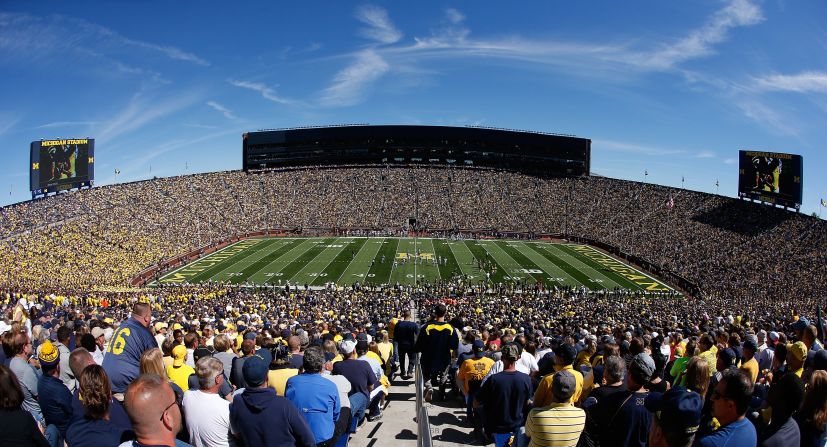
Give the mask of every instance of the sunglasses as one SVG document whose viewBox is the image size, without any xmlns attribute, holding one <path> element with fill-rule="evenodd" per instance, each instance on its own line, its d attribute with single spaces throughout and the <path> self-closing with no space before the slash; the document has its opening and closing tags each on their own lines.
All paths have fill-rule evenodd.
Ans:
<svg viewBox="0 0 827 447">
<path fill-rule="evenodd" d="M 161 415 L 159 420 L 162 421 L 163 421 L 164 414 L 174 405 L 177 405 L 178 403 L 177 399 L 176 399 L 164 409 Z"/>
</svg>

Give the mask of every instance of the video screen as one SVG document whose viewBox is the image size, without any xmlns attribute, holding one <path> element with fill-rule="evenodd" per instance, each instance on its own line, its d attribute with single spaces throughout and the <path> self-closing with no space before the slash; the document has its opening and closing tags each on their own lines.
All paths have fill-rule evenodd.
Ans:
<svg viewBox="0 0 827 447">
<path fill-rule="evenodd" d="M 798 207 L 802 201 L 802 156 L 783 153 L 748 151 L 739 151 L 739 196 L 748 198 L 791 207 Z"/>
<path fill-rule="evenodd" d="M 93 181 L 93 166 L 94 160 L 93 156 L 94 140 L 90 139 L 68 139 L 64 140 L 45 140 L 32 142 L 32 155 L 31 186 L 32 190 L 42 190 L 52 188 L 61 185 L 73 185 L 78 186 Z"/>
</svg>

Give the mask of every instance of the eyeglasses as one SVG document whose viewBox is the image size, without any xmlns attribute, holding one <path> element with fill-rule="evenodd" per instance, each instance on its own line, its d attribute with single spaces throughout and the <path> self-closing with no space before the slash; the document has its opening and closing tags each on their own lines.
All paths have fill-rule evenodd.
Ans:
<svg viewBox="0 0 827 447">
<path fill-rule="evenodd" d="M 712 400 L 726 399 L 730 399 L 731 400 L 732 399 L 720 393 L 716 390 L 713 390 L 712 394 L 711 396 Z"/>
<path fill-rule="evenodd" d="M 174 405 L 177 405 L 178 403 L 177 399 L 176 399 L 163 410 L 159 420 L 162 421 L 163 421 L 164 414 Z"/>
</svg>

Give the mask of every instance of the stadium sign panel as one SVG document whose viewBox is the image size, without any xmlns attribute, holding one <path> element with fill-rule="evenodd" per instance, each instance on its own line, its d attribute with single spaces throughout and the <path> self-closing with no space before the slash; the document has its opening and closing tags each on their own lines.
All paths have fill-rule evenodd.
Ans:
<svg viewBox="0 0 827 447">
<path fill-rule="evenodd" d="M 799 209 L 802 202 L 802 160 L 802 156 L 798 155 L 783 153 L 740 150 L 739 155 L 739 184 L 738 193 L 739 197 L 791 208 Z"/>
<path fill-rule="evenodd" d="M 493 128 L 401 125 L 348 125 L 342 126 L 302 128 L 249 132 L 243 134 L 243 169 L 247 172 L 301 166 L 317 166 L 414 164 L 485 167 L 552 176 L 587 176 L 590 172 L 590 156 L 591 140 L 572 136 Z"/>
<path fill-rule="evenodd" d="M 34 197 L 42 196 L 50 193 L 83 187 L 92 186 L 94 179 L 94 139 L 88 138 L 68 139 L 42 140 L 32 142 L 30 146 L 30 189 Z"/>
</svg>

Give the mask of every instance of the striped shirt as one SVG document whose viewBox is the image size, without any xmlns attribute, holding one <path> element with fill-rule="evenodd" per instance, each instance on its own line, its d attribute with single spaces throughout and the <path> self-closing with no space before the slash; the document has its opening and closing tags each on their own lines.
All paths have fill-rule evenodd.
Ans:
<svg viewBox="0 0 827 447">
<path fill-rule="evenodd" d="M 573 406 L 569 403 L 554 403 L 548 406 L 531 409 L 525 425 L 525 435 L 530 438 L 529 447 L 575 447 L 584 428 L 586 415 L 584 410 Z"/>
</svg>

